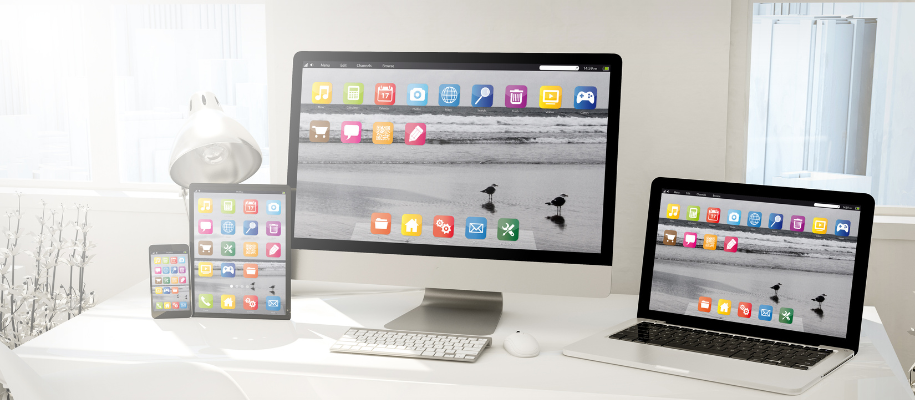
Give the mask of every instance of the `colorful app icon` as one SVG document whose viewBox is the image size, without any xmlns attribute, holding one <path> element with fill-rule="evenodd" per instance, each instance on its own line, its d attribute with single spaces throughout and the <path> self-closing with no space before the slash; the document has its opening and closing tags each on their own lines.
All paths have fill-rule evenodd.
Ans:
<svg viewBox="0 0 915 400">
<path fill-rule="evenodd" d="M 518 219 L 500 218 L 497 224 L 497 237 L 499 240 L 510 241 L 517 241 L 520 235 L 520 224 Z"/>
<path fill-rule="evenodd" d="M 731 300 L 719 299 L 717 311 L 718 314 L 725 315 L 730 315 L 731 311 Z"/>
<path fill-rule="evenodd" d="M 326 120 L 313 120 L 310 122 L 309 135 L 309 141 L 317 143 L 325 143 L 329 141 L 330 133 L 330 122 Z"/>
<path fill-rule="evenodd" d="M 707 211 L 706 221 L 709 223 L 719 223 L 720 219 L 720 209 L 718 208 L 708 208 Z"/>
<path fill-rule="evenodd" d="M 198 212 L 203 213 L 212 213 L 212 210 L 213 202 L 211 198 L 202 198 L 198 199 Z"/>
<path fill-rule="evenodd" d="M 758 311 L 758 320 L 771 321 L 772 319 L 773 307 L 769 305 L 760 305 Z"/>
<path fill-rule="evenodd" d="M 257 310 L 258 308 L 258 300 L 257 296 L 251 295 L 245 295 L 243 298 L 243 309 L 246 310 Z"/>
<path fill-rule="evenodd" d="M 710 312 L 711 308 L 711 303 L 712 299 L 709 297 L 701 297 L 699 298 L 698 307 L 698 311 L 703 312 Z"/>
<path fill-rule="evenodd" d="M 281 300 L 279 296 L 266 296 L 265 300 L 266 306 L 266 310 L 271 311 L 279 311 L 281 308 Z"/>
<path fill-rule="evenodd" d="M 740 225 L 741 217 L 741 211 L 732 209 L 728 211 L 727 218 L 727 224 L 732 225 Z"/>
<path fill-rule="evenodd" d="M 711 234 L 705 234 L 704 237 L 703 244 L 703 248 L 707 250 L 716 250 L 717 248 L 717 235 Z"/>
<path fill-rule="evenodd" d="M 460 105 L 460 86 L 456 84 L 443 84 L 439 86 L 439 101 L 438 99 L 439 106 L 451 106 L 455 107 Z"/>
<path fill-rule="evenodd" d="M 254 236 L 258 234 L 258 222 L 254 220 L 245 220 L 241 226 L 241 230 L 244 235 Z"/>
<path fill-rule="evenodd" d="M 169 264 L 170 262 L 170 258 L 166 257 L 163 257 L 162 260 L 162 264 Z"/>
<path fill-rule="evenodd" d="M 154 293 L 157 294 L 162 294 L 163 292 L 163 288 L 159 287 L 155 287 L 157 288 L 154 288 Z"/>
<path fill-rule="evenodd" d="M 201 255 L 212 255 L 213 253 L 213 242 L 211 241 L 199 241 L 198 244 L 198 254 Z"/>
<path fill-rule="evenodd" d="M 792 308 L 788 308 L 782 307 L 779 312 L 779 322 L 788 324 L 792 324 L 794 315 L 794 312 Z"/>
<path fill-rule="evenodd" d="M 783 223 L 783 214 L 770 213 L 768 225 L 769 229 L 781 230 Z"/>
<path fill-rule="evenodd" d="M 171 302 L 163 302 L 163 309 L 171 309 Z"/>
<path fill-rule="evenodd" d="M 281 232 L 281 223 L 278 221 L 268 221 L 266 225 L 266 234 L 269 236 L 280 236 Z"/>
<path fill-rule="evenodd" d="M 176 257 L 171 257 L 170 260 L 171 264 L 177 264 L 178 258 Z"/>
<path fill-rule="evenodd" d="M 233 295 L 221 295 L 221 300 L 220 305 L 222 309 L 235 309 L 235 296 Z"/>
<path fill-rule="evenodd" d="M 677 232 L 674 230 L 665 230 L 663 234 L 663 244 L 671 246 L 675 246 L 676 244 Z"/>
<path fill-rule="evenodd" d="M 210 262 L 200 262 L 198 265 L 198 275 L 201 277 L 212 277 L 213 275 L 213 264 Z"/>
<path fill-rule="evenodd" d="M 162 273 L 161 271 L 161 267 L 155 267 L 154 269 L 154 273 L 156 274 L 160 274 Z"/>
<path fill-rule="evenodd" d="M 597 93 L 597 88 L 593 86 L 577 86 L 575 89 L 575 98 L 574 109 L 596 109 Z"/>
<path fill-rule="evenodd" d="M 223 277 L 227 277 L 231 278 L 235 277 L 235 264 L 233 263 L 225 263 L 225 262 L 221 264 L 221 276 Z"/>
<path fill-rule="evenodd" d="M 244 242 L 244 255 L 250 257 L 254 257 L 258 256 L 258 243 L 256 242 Z"/>
<path fill-rule="evenodd" d="M 243 204 L 244 208 L 244 213 L 247 214 L 257 214 L 258 212 L 258 201 L 254 199 L 246 199 Z"/>
<path fill-rule="evenodd" d="M 416 106 L 426 106 L 428 98 L 428 84 L 408 84 L 408 94 L 407 105 Z"/>
<path fill-rule="evenodd" d="M 331 103 L 332 99 L 332 84 L 329 82 L 314 82 L 312 88 L 312 102 L 315 104 L 327 104 Z"/>
<path fill-rule="evenodd" d="M 747 302 L 740 302 L 738 305 L 738 311 L 737 313 L 738 317 L 746 318 L 750 318 L 752 314 L 752 304 Z"/>
<path fill-rule="evenodd" d="M 747 216 L 747 226 L 754 227 L 761 227 L 762 213 L 757 211 L 750 211 Z"/>
<path fill-rule="evenodd" d="M 362 126 L 361 122 L 357 121 L 344 121 L 341 125 L 340 139 L 342 143 L 360 143 L 362 138 L 361 136 L 362 130 Z"/>
<path fill-rule="evenodd" d="M 154 264 L 161 264 L 161 258 L 159 257 L 155 257 L 154 260 Z"/>
<path fill-rule="evenodd" d="M 836 220 L 835 231 L 835 236 L 849 236 L 850 234 L 851 222 L 848 220 L 842 220 L 838 219 L 840 220 Z"/>
<path fill-rule="evenodd" d="M 370 226 L 370 232 L 373 234 L 389 235 L 391 231 L 391 215 L 388 213 L 374 213 L 371 215 Z"/>
<path fill-rule="evenodd" d="M 472 107 L 492 107 L 494 95 L 493 85 L 473 85 L 471 95 L 471 103 Z"/>
<path fill-rule="evenodd" d="M 680 205 L 678 204 L 668 204 L 667 209 L 667 218 L 672 219 L 679 219 L 680 211 Z"/>
<path fill-rule="evenodd" d="M 396 85 L 393 83 L 377 83 L 375 87 L 374 101 L 376 105 L 392 105 L 395 103 L 396 91 Z"/>
<path fill-rule="evenodd" d="M 393 141 L 393 131 L 394 127 L 392 122 L 375 122 L 373 125 L 373 131 L 372 140 L 374 144 L 391 144 Z"/>
<path fill-rule="evenodd" d="M 163 284 L 171 284 L 171 278 L 169 277 L 163 277 Z"/>
<path fill-rule="evenodd" d="M 422 232 L 422 216 L 418 214 L 403 214 L 402 217 L 401 233 L 405 236 L 420 236 Z"/>
<path fill-rule="evenodd" d="M 185 257 L 179 257 L 178 259 L 179 263 L 184 263 L 186 262 Z"/>
<path fill-rule="evenodd" d="M 180 277 L 179 278 L 179 284 L 186 284 L 187 282 L 187 277 L 183 276 L 182 276 Z"/>
<path fill-rule="evenodd" d="M 270 200 L 266 202 L 266 214 L 271 215 L 280 215 L 281 213 L 281 202 L 276 200 Z"/>
<path fill-rule="evenodd" d="M 818 218 L 816 216 L 813 220 L 812 232 L 818 234 L 826 234 L 828 226 L 828 219 L 824 218 Z"/>
<path fill-rule="evenodd" d="M 701 210 L 701 208 L 697 206 L 688 206 L 687 211 L 687 220 L 694 221 L 698 221 L 700 216 Z"/>
<path fill-rule="evenodd" d="M 454 216 L 449 216 L 435 215 L 433 221 L 434 226 L 432 227 L 434 237 L 447 238 L 452 238 L 454 234 Z"/>
<path fill-rule="evenodd" d="M 182 273 L 186 273 L 186 268 L 185 266 L 182 266 L 178 267 L 178 272 L 184 274 Z"/>
<path fill-rule="evenodd" d="M 789 228 L 791 231 L 802 232 L 804 231 L 805 223 L 805 216 L 792 215 Z"/>
<path fill-rule="evenodd" d="M 726 236 L 725 238 L 723 248 L 724 246 L 724 251 L 729 252 L 733 252 L 731 253 L 737 252 L 738 246 L 738 238 L 736 237 L 730 236 Z"/>
<path fill-rule="evenodd" d="M 257 263 L 247 263 L 243 265 L 243 276 L 246 278 L 257 278 L 259 269 Z"/>
<path fill-rule="evenodd" d="M 407 123 L 405 126 L 405 144 L 410 145 L 424 145 L 426 141 L 426 125 L 423 123 Z"/>
<path fill-rule="evenodd" d="M 695 248 L 697 244 L 698 235 L 694 232 L 685 232 L 684 234 L 683 241 L 683 245 L 684 247 Z"/>
<path fill-rule="evenodd" d="M 171 294 L 171 288 L 169 287 L 166 287 L 162 288 L 162 294 Z M 168 279 L 167 277 L 166 279 Z"/>
<path fill-rule="evenodd" d="M 235 200 L 233 199 L 223 199 L 221 205 L 221 212 L 227 214 L 234 214 L 235 212 Z"/>
<path fill-rule="evenodd" d="M 156 302 L 155 305 L 155 309 L 159 310 L 163 309 L 163 303 L 161 302 Z"/>
<path fill-rule="evenodd" d="M 179 287 L 172 287 L 171 290 L 172 294 L 178 294 L 179 292 Z M 175 283 L 174 281 L 173 283 Z"/>
<path fill-rule="evenodd" d="M 213 234 L 213 224 L 212 220 L 206 219 L 198 220 L 198 234 Z M 162 262 L 167 263 L 167 258 L 164 258 Z"/>
<path fill-rule="evenodd" d="M 178 272 L 178 267 L 171 267 L 171 273 L 173 274 L 177 274 Z"/>
<path fill-rule="evenodd" d="M 349 82 L 351 83 L 345 83 L 343 87 L 345 92 L 344 91 L 343 104 L 349 104 L 358 105 L 363 104 L 364 96 L 364 85 L 361 83 Z"/>
<path fill-rule="evenodd" d="M 469 217 L 466 219 L 465 234 L 466 239 L 485 239 L 487 231 L 487 219 L 483 217 Z"/>
<path fill-rule="evenodd" d="M 524 85 L 509 85 L 506 87 L 504 107 L 511 108 L 525 108 L 527 101 L 527 87 Z"/>
<path fill-rule="evenodd" d="M 221 255 L 224 256 L 235 256 L 235 242 L 233 241 L 223 241 L 220 245 Z"/>
<path fill-rule="evenodd" d="M 188 303 L 186 302 L 179 302 L 179 305 L 180 309 L 187 309 L 188 307 Z"/>
<path fill-rule="evenodd" d="M 202 294 L 198 295 L 198 308 L 213 308 L 213 295 L 211 294 Z"/>
<path fill-rule="evenodd" d="M 272 257 L 277 258 L 281 257 L 282 253 L 281 248 L 281 243 L 272 242 L 270 243 L 266 243 L 267 257 Z"/>
<path fill-rule="evenodd" d="M 557 109 L 561 107 L 562 97 L 562 86 L 540 86 L 539 106 L 540 108 L 549 109 Z"/>
<path fill-rule="evenodd" d="M 162 284 L 162 278 L 160 277 L 155 277 L 154 279 L 154 283 L 157 284 Z"/>
<path fill-rule="evenodd" d="M 224 235 L 234 235 L 235 233 L 235 224 L 234 220 L 223 220 L 220 225 L 221 229 L 221 233 Z"/>
</svg>

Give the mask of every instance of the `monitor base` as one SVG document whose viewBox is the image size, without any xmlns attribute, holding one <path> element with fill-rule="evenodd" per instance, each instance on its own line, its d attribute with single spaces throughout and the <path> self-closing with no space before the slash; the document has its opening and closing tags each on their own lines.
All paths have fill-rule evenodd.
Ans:
<svg viewBox="0 0 915 400">
<path fill-rule="evenodd" d="M 471 335 L 491 335 L 495 330 L 502 315 L 503 298 L 501 292 L 492 292 L 461 290 L 427 288 L 421 305 L 385 325 L 386 329 Z"/>
</svg>

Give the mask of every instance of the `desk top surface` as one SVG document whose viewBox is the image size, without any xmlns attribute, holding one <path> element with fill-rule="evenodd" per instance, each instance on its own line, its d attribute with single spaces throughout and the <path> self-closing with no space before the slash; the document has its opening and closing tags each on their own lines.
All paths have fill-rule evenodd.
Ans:
<svg viewBox="0 0 915 400">
<path fill-rule="evenodd" d="M 251 399 L 303 399 L 363 397 L 409 399 L 447 398 L 606 399 L 756 399 L 787 398 L 781 395 L 562 356 L 562 347 L 635 316 L 638 296 L 614 295 L 600 299 L 505 293 L 503 317 L 493 337 L 493 344 L 476 363 L 468 363 L 331 353 L 327 350 L 350 327 L 383 328 L 384 324 L 417 306 L 423 297 L 422 289 L 310 282 L 294 282 L 291 321 L 198 318 L 159 320 L 150 318 L 148 282 L 144 281 L 15 350 L 42 375 L 75 369 L 143 362 L 187 360 L 213 364 L 225 370 L 237 381 Z M 866 307 L 860 350 L 855 358 L 797 399 L 913 399 L 903 371 L 874 308 Z M 541 356 L 525 359 L 509 356 L 502 347 L 503 338 L 518 329 L 534 335 L 541 344 Z"/>
</svg>

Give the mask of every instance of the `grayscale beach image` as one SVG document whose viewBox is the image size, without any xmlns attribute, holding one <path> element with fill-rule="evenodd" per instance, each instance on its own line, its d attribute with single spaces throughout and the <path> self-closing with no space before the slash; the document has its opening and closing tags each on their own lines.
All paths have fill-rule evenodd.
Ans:
<svg viewBox="0 0 915 400">
<path fill-rule="evenodd" d="M 384 237 L 384 241 L 409 241 L 399 231 L 401 214 L 421 214 L 427 226 L 436 214 L 454 216 L 456 227 L 463 227 L 467 217 L 486 217 L 490 228 L 494 230 L 499 218 L 519 219 L 521 231 L 535 232 L 534 248 L 541 250 L 585 252 L 600 252 L 607 131 L 607 110 L 554 110 L 501 108 L 319 105 L 302 104 L 298 159 L 295 237 L 350 240 L 372 240 L 379 235 L 353 234 L 357 225 L 367 227 L 372 213 L 390 213 L 394 221 L 391 234 Z M 406 123 L 426 123 L 427 129 L 426 144 L 419 146 L 404 144 L 404 132 Z M 372 144 L 373 122 L 393 122 L 395 135 L 393 145 Z M 358 143 L 341 143 L 340 134 L 342 121 L 362 122 L 362 141 Z M 330 142 L 313 144 L 308 137 L 312 120 L 330 121 Z M 559 217 L 556 207 L 545 204 L 562 194 L 568 195 Z M 422 242 L 449 245 L 473 245 L 469 242 L 437 238 Z M 497 185 L 491 203 L 487 194 L 480 192 L 493 184 Z M 455 237 L 464 235 L 464 231 L 455 231 Z"/>
<path fill-rule="evenodd" d="M 731 300 L 735 309 L 740 301 L 753 303 L 753 318 L 757 318 L 757 311 L 760 305 L 771 305 L 775 311 L 772 321 L 752 324 L 795 330 L 778 321 L 778 310 L 782 307 L 793 308 L 796 322 L 802 322 L 804 332 L 845 338 L 853 275 L 857 238 L 730 225 L 659 218 L 650 309 L 680 314 L 698 315 L 735 322 L 744 322 L 735 314 L 721 317 L 714 312 L 719 299 Z M 712 297 L 712 313 L 693 313 L 699 297 Z M 718 248 L 713 251 L 702 248 L 702 238 L 707 234 L 718 235 Z M 739 237 L 738 251 L 734 253 L 723 251 L 725 236 Z M 684 247 L 682 241 L 684 232 L 696 232 L 699 238 L 696 248 Z M 663 244 L 664 230 L 677 231 L 677 243 L 673 246 Z M 813 298 L 826 293 L 821 307 Z M 777 296 L 771 287 L 781 283 Z"/>
</svg>

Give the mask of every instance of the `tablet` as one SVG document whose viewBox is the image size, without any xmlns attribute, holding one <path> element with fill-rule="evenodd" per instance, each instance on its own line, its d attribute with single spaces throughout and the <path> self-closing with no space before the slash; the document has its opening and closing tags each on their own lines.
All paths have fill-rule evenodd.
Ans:
<svg viewBox="0 0 915 400">
<path fill-rule="evenodd" d="M 193 317 L 212 317 L 278 319 L 290 319 L 290 234 L 293 196 L 290 188 L 282 185 L 190 184 L 190 195 L 191 281 L 194 296 Z"/>
</svg>

